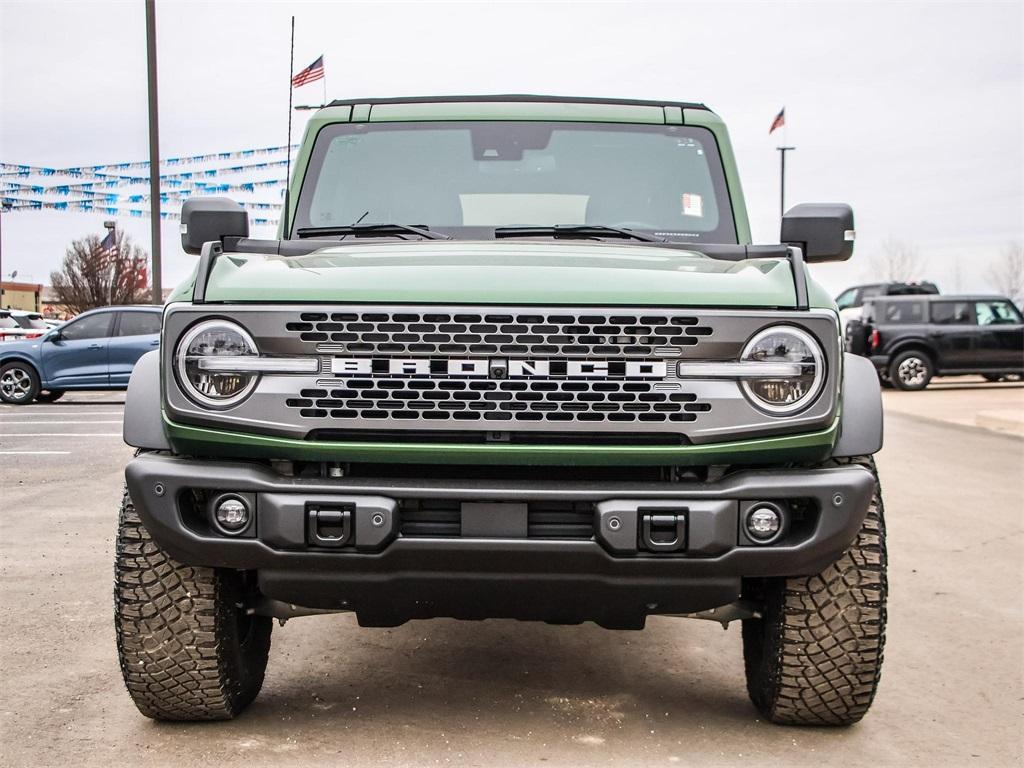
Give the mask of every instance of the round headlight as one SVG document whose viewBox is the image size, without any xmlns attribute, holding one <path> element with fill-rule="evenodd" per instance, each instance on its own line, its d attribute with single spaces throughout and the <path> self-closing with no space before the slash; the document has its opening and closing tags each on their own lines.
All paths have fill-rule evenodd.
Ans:
<svg viewBox="0 0 1024 768">
<path fill-rule="evenodd" d="M 251 336 L 240 326 L 226 320 L 210 320 L 199 323 L 188 331 L 179 342 L 175 356 L 175 367 L 179 383 L 190 398 L 203 405 L 214 408 L 224 408 L 238 403 L 250 393 L 257 383 L 258 374 L 229 371 L 220 371 L 214 366 L 206 366 L 202 361 L 214 358 L 258 356 L 259 352 Z"/>
<path fill-rule="evenodd" d="M 757 406 L 771 413 L 785 414 L 800 410 L 811 404 L 821 388 L 824 380 L 824 359 L 820 345 L 806 331 L 790 326 L 776 326 L 759 331 L 747 344 L 741 357 L 744 362 L 765 364 L 765 376 L 758 376 L 756 367 L 743 381 L 744 390 Z"/>
</svg>

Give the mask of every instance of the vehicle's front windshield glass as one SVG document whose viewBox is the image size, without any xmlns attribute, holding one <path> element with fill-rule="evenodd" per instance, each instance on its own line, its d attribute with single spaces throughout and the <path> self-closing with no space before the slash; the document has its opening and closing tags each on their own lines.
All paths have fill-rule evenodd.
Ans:
<svg viewBox="0 0 1024 768">
<path fill-rule="evenodd" d="M 737 243 L 722 165 L 713 135 L 705 128 L 681 126 L 558 122 L 482 121 L 478 122 L 374 123 L 334 124 L 323 129 L 317 137 L 297 207 L 293 229 L 379 223 L 421 225 L 459 237 L 488 237 L 495 227 L 574 225 L 598 225 L 633 229 L 673 240 Z"/>
<path fill-rule="evenodd" d="M 16 328 L 20 327 L 19 325 L 10 314 L 5 313 L 0 315 L 0 328 Z"/>
</svg>

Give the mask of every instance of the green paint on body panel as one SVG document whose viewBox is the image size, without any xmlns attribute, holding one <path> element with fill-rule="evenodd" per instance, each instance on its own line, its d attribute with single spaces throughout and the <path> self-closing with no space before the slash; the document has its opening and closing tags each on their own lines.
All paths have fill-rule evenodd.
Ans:
<svg viewBox="0 0 1024 768">
<path fill-rule="evenodd" d="M 380 462 L 427 464 L 627 466 L 738 464 L 764 464 L 822 460 L 830 454 L 838 434 L 838 419 L 827 429 L 812 433 L 701 445 L 660 446 L 598 445 L 534 445 L 377 442 L 308 441 L 211 429 L 178 424 L 165 419 L 165 430 L 176 452 L 188 455 L 315 461 Z"/>
<path fill-rule="evenodd" d="M 341 245 L 299 257 L 227 255 L 217 260 L 205 292 L 210 302 L 394 302 L 503 304 L 791 307 L 795 301 L 792 270 L 787 260 L 757 259 L 736 262 L 713 259 L 697 253 L 644 245 L 634 246 L 609 243 L 512 241 L 420 241 Z"/>
<path fill-rule="evenodd" d="M 532 101 L 514 102 L 446 102 L 441 99 L 433 103 L 376 104 L 370 108 L 369 122 L 447 121 L 452 120 L 513 120 L 665 124 L 664 108 L 660 106 Z"/>
</svg>

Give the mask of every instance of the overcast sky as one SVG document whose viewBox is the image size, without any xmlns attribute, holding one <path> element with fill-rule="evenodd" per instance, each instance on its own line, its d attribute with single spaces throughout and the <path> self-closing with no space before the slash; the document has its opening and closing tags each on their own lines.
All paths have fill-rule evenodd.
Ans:
<svg viewBox="0 0 1024 768">
<path fill-rule="evenodd" d="M 831 293 L 871 277 L 870 257 L 888 237 L 915 244 L 927 260 L 927 275 L 946 290 L 985 290 L 987 263 L 1011 241 L 1024 239 L 1024 75 L 1022 2 L 885 3 L 483 3 L 278 3 L 157 1 L 161 150 L 164 157 L 284 144 L 287 114 L 288 18 L 296 14 L 296 70 L 324 53 L 329 98 L 513 92 L 702 101 L 722 115 L 731 129 L 757 243 L 778 241 L 778 133 L 767 135 L 772 118 L 785 104 L 788 142 L 798 148 L 787 160 L 787 203 L 841 201 L 852 203 L 857 216 L 858 250 L 850 263 L 813 268 Z M 87 165 L 147 158 L 144 2 L 0 2 L 0 161 L 47 166 Z M 71 238 L 102 232 L 102 214 L 27 212 L 2 216 L 2 271 L 46 283 Z M 195 262 L 180 251 L 176 222 L 163 222 L 165 286 L 184 278 Z M 148 248 L 149 221 L 123 218 L 119 223 Z M 320 101 L 320 83 L 297 90 L 297 102 Z M 310 113 L 296 112 L 296 137 Z"/>
</svg>

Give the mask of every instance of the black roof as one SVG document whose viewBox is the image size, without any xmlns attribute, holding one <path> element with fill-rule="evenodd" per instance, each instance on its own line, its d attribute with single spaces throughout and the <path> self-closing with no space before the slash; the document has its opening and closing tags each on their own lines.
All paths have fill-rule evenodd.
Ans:
<svg viewBox="0 0 1024 768">
<path fill-rule="evenodd" d="M 887 302 L 922 301 L 967 301 L 1010 300 L 1005 296 L 994 294 L 918 294 L 914 295 L 899 295 L 875 296 L 864 299 L 865 303 L 883 301 Z"/>
<path fill-rule="evenodd" d="M 490 94 L 485 95 L 418 96 L 406 97 L 366 98 L 334 100 L 326 106 L 353 106 L 359 104 L 445 103 L 464 102 L 533 102 L 624 105 L 639 106 L 672 106 L 691 109 L 711 110 L 702 103 L 695 103 L 670 100 L 661 101 L 596 97 L 574 97 L 528 94 Z"/>
</svg>

